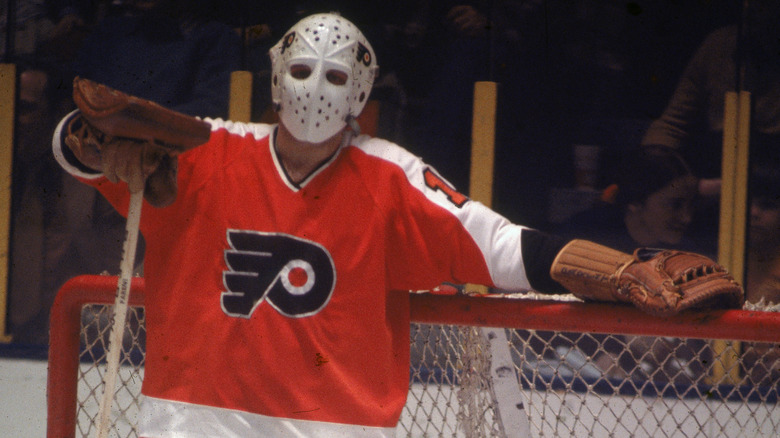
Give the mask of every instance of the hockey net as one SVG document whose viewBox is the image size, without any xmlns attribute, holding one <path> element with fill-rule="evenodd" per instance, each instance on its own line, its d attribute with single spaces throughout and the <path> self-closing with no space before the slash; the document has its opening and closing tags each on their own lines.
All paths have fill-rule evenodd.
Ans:
<svg viewBox="0 0 780 438">
<path fill-rule="evenodd" d="M 513 297 L 476 297 L 428 294 L 411 294 L 412 309 L 410 386 L 407 403 L 397 429 L 397 436 L 422 437 L 582 437 L 586 436 L 637 437 L 771 437 L 780 429 L 778 390 L 780 379 L 780 313 L 751 310 L 735 310 L 688 314 L 668 319 L 652 318 L 630 307 L 584 303 L 565 297 L 559 301 Z M 86 276 L 71 280 L 61 290 L 53 307 L 48 387 L 48 437 L 93 437 L 100 398 L 116 277 Z M 143 376 L 144 345 L 143 280 L 137 277 L 133 283 L 119 375 L 112 413 L 112 436 L 135 437 Z M 507 357 L 510 365 L 493 366 Z M 498 350 L 490 342 L 500 341 Z"/>
</svg>

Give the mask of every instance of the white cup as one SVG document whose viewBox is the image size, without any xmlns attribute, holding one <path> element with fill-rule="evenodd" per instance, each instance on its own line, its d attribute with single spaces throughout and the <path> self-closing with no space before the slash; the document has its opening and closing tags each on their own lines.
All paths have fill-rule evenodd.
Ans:
<svg viewBox="0 0 780 438">
<path fill-rule="evenodd" d="M 594 188 L 597 183 L 599 164 L 600 147 L 595 145 L 575 144 L 573 148 L 575 175 L 575 183 L 577 188 Z"/>
</svg>

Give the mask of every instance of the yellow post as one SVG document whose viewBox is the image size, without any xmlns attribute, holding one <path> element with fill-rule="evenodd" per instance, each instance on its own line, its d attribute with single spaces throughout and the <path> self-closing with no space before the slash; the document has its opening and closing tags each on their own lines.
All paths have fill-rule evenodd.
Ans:
<svg viewBox="0 0 780 438">
<path fill-rule="evenodd" d="M 470 197 L 490 207 L 492 203 L 492 194 L 494 165 L 495 123 L 497 101 L 497 82 L 475 82 L 472 134 L 472 142 L 470 176 Z"/>
<path fill-rule="evenodd" d="M 15 107 L 16 85 L 16 66 L 12 64 L 0 64 L 0 342 L 11 342 L 11 337 L 7 331 L 7 321 L 9 262 L 10 236 L 11 189 Z"/>
<path fill-rule="evenodd" d="M 724 124 L 722 178 L 720 214 L 718 259 L 739 281 L 744 277 L 744 258 L 746 246 L 747 208 L 747 198 L 750 122 L 750 92 L 727 92 L 724 113 Z"/>
<path fill-rule="evenodd" d="M 475 200 L 489 207 L 492 205 L 492 195 L 494 168 L 495 126 L 496 121 L 497 95 L 498 84 L 494 82 L 476 82 L 474 92 L 470 178 L 470 197 Z M 487 288 L 481 285 L 466 285 L 466 293 L 487 294 Z"/>
<path fill-rule="evenodd" d="M 748 199 L 747 187 L 748 183 L 749 163 L 750 121 L 751 116 L 750 105 L 751 95 L 748 91 L 727 92 L 724 110 L 723 154 L 721 175 L 722 181 L 721 190 L 718 259 L 740 283 L 744 280 Z M 713 365 L 713 383 L 738 383 L 739 377 L 738 359 L 740 352 L 740 343 L 717 340 L 712 344 L 716 360 Z"/>
<path fill-rule="evenodd" d="M 234 71 L 231 75 L 229 110 L 229 119 L 234 121 L 247 122 L 251 122 L 252 106 L 252 73 L 248 71 Z"/>
</svg>

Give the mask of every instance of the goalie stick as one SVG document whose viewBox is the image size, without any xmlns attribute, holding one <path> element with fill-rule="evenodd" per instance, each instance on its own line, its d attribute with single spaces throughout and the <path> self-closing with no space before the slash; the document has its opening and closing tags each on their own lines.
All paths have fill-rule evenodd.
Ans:
<svg viewBox="0 0 780 438">
<path fill-rule="evenodd" d="M 143 190 L 131 194 L 126 225 L 126 232 L 115 301 L 113 308 L 113 315 L 108 347 L 106 369 L 104 376 L 104 387 L 98 413 L 97 438 L 106 438 L 110 429 L 109 418 L 113 402 L 115 385 L 119 370 L 119 362 L 123 344 L 123 337 L 128 307 L 130 288 L 135 260 L 135 256 L 138 238 L 141 212 L 143 203 Z"/>
<path fill-rule="evenodd" d="M 210 134 L 210 124 L 202 120 L 174 111 L 148 100 L 129 95 L 99 83 L 77 77 L 73 81 L 73 99 L 87 123 L 92 129 L 81 130 L 86 137 L 95 136 L 95 130 L 112 138 L 127 138 L 158 145 L 177 153 L 196 147 L 208 141 Z M 125 324 L 139 230 L 140 218 L 144 197 L 144 189 L 131 193 L 126 226 L 126 231 L 108 346 L 106 370 L 104 377 L 104 390 L 99 409 L 97 428 L 98 438 L 107 438 L 109 427 L 109 417 L 114 397 L 114 390 L 118 373 Z"/>
</svg>

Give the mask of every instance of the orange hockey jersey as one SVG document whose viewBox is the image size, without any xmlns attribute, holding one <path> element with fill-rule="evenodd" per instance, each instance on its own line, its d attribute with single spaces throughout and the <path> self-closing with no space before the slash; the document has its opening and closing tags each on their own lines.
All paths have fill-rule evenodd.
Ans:
<svg viewBox="0 0 780 438">
<path fill-rule="evenodd" d="M 409 379 L 409 290 L 427 290 L 445 282 L 482 284 L 517 290 L 530 288 L 523 267 L 520 239 L 523 228 L 458 193 L 431 168 L 397 144 L 360 135 L 300 184 L 290 182 L 274 150 L 274 126 L 209 120 L 213 129 L 209 142 L 179 156 L 178 199 L 169 207 L 157 209 L 145 204 L 140 226 L 147 243 L 144 264 L 146 287 L 147 354 L 143 391 L 145 398 L 139 432 L 145 437 L 224 436 L 392 436 L 406 399 Z M 103 177 L 80 172 L 62 154 L 55 135 L 55 152 L 65 168 L 98 188 L 121 213 L 126 214 L 129 197 L 125 184 L 112 184 Z"/>
</svg>

